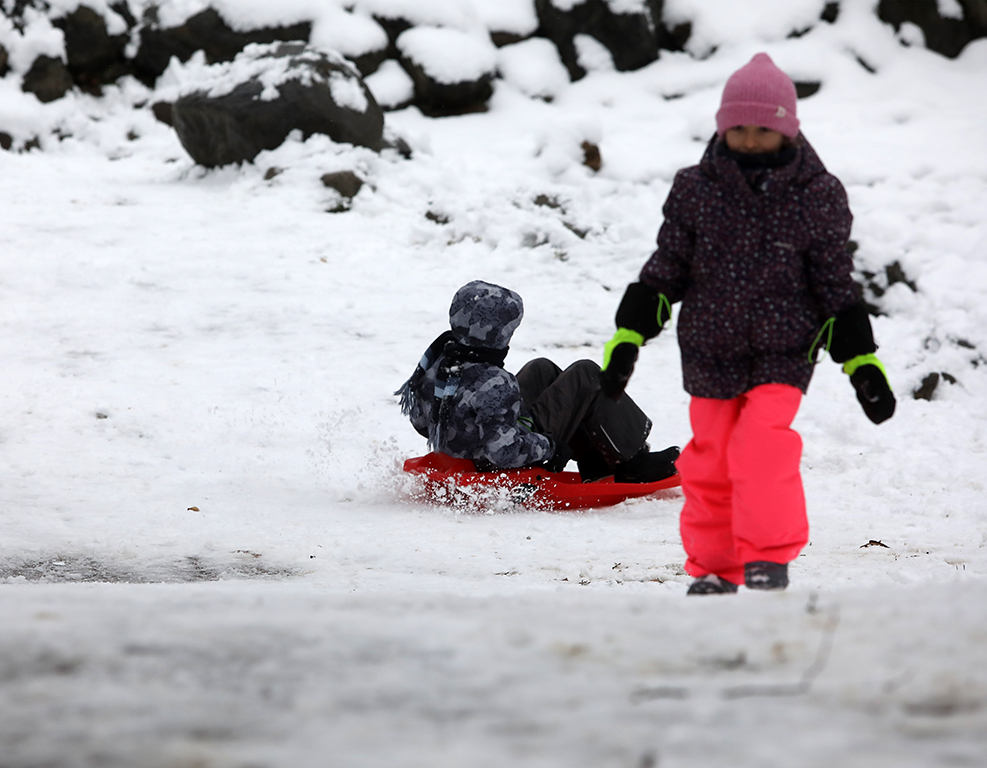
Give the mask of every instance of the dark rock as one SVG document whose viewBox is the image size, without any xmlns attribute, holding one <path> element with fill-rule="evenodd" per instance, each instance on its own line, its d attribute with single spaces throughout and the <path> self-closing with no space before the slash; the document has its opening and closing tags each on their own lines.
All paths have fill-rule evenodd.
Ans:
<svg viewBox="0 0 987 768">
<path fill-rule="evenodd" d="M 820 19 L 830 24 L 835 23 L 839 15 L 840 10 L 840 6 L 839 2 L 832 1 L 826 3 L 821 14 Z"/>
<path fill-rule="evenodd" d="M 209 8 L 189 18 L 180 26 L 163 29 L 152 23 L 141 30 L 139 47 L 133 63 L 138 77 L 146 83 L 151 85 L 164 71 L 173 55 L 184 63 L 198 50 L 204 51 L 208 63 L 214 63 L 232 60 L 248 43 L 271 43 L 279 41 L 308 41 L 311 33 L 311 22 L 304 22 L 288 26 L 265 28 L 243 32 L 234 31 L 214 9 Z"/>
<path fill-rule="evenodd" d="M 388 57 L 387 48 L 376 51 L 372 51 L 359 55 L 346 57 L 356 66 L 362 77 L 366 77 L 375 72 Z"/>
<path fill-rule="evenodd" d="M 10 150 L 13 144 L 13 137 L 9 134 L 5 132 L 0 132 L 0 149 L 6 150 Z"/>
<path fill-rule="evenodd" d="M 599 147 L 595 144 L 588 141 L 584 141 L 581 146 L 584 154 L 583 164 L 595 172 L 599 171 L 602 166 L 602 160 Z"/>
<path fill-rule="evenodd" d="M 882 21 L 892 24 L 897 32 L 905 21 L 915 24 L 923 31 L 927 48 L 950 58 L 955 58 L 970 41 L 987 36 L 987 0 L 957 0 L 963 9 L 963 19 L 958 19 L 941 16 L 939 12 L 938 3 L 927 0 L 881 0 L 877 7 L 878 16 Z"/>
<path fill-rule="evenodd" d="M 156 102 L 151 107 L 152 113 L 157 120 L 170 126 L 174 126 L 173 115 L 173 104 L 169 102 Z"/>
<path fill-rule="evenodd" d="M 821 82 L 795 82 L 797 98 L 802 99 L 810 97 L 819 91 L 821 87 Z"/>
<path fill-rule="evenodd" d="M 680 52 L 684 51 L 692 31 L 692 24 L 688 21 L 669 26 L 664 17 L 664 0 L 647 0 L 647 4 L 654 27 L 659 49 Z"/>
<path fill-rule="evenodd" d="M 396 42 L 398 37 L 413 26 L 411 22 L 401 17 L 389 17 L 378 15 L 374 15 L 374 19 L 384 30 L 388 38 L 389 43 L 386 53 L 387 58 L 397 59 L 400 55 Z"/>
<path fill-rule="evenodd" d="M 104 18 L 90 7 L 81 6 L 65 17 L 53 20 L 52 25 L 63 30 L 68 69 L 75 83 L 84 90 L 98 93 L 100 85 L 110 83 L 129 71 L 130 67 L 124 55 L 128 39 L 126 34 L 109 35 Z"/>
<path fill-rule="evenodd" d="M 63 60 L 45 55 L 41 55 L 36 58 L 31 67 L 24 77 L 22 87 L 23 91 L 35 94 L 40 101 L 47 103 L 63 97 L 73 86 L 73 80 Z"/>
<path fill-rule="evenodd" d="M 430 210 L 425 214 L 425 218 L 430 221 L 439 225 L 443 225 L 448 224 L 451 220 L 449 216 L 443 213 Z"/>
<path fill-rule="evenodd" d="M 352 198 L 356 196 L 364 183 L 363 180 L 352 171 L 340 171 L 324 174 L 321 178 L 321 182 L 328 188 L 335 189 L 343 198 Z"/>
<path fill-rule="evenodd" d="M 917 285 L 913 280 L 909 279 L 899 261 L 896 261 L 885 267 L 886 276 L 889 286 L 898 283 L 903 283 L 910 288 L 912 292 L 917 292 Z"/>
<path fill-rule="evenodd" d="M 487 102 L 493 94 L 493 74 L 486 75 L 475 81 L 469 81 L 451 84 L 440 83 L 429 76 L 421 66 L 412 60 L 402 57 L 401 63 L 412 79 L 415 91 L 415 104 L 424 114 L 434 117 L 447 116 L 485 111 Z"/>
<path fill-rule="evenodd" d="M 549 39 L 555 44 L 572 80 L 578 80 L 587 73 L 579 63 L 573 37 L 583 34 L 593 37 L 608 49 L 618 71 L 637 70 L 657 59 L 659 46 L 654 19 L 659 17 L 663 0 L 649 0 L 645 13 L 614 13 L 606 0 L 586 0 L 568 10 L 560 10 L 549 0 L 535 0 L 535 7 L 539 22 L 539 34 Z"/>
<path fill-rule="evenodd" d="M 389 136 L 385 134 L 382 143 L 381 151 L 388 150 L 392 150 L 396 152 L 404 159 L 411 159 L 413 155 L 413 151 L 407 141 L 401 137 L 397 136 Z"/>
<path fill-rule="evenodd" d="M 315 133 L 325 134 L 335 141 L 380 150 L 383 144 L 383 113 L 353 67 L 341 57 L 315 51 L 300 43 L 280 43 L 256 49 L 250 56 L 258 60 L 270 59 L 270 69 L 283 66 L 279 59 L 290 58 L 285 76 L 277 86 L 278 95 L 272 99 L 261 99 L 264 88 L 258 75 L 236 86 L 227 94 L 216 96 L 200 91 L 182 97 L 175 102 L 172 109 L 173 123 L 182 144 L 196 162 L 208 168 L 251 160 L 261 151 L 278 147 L 292 130 L 299 130 L 305 139 Z M 342 84 L 363 98 L 365 109 L 337 102 L 333 92 Z"/>
<path fill-rule="evenodd" d="M 4 77 L 9 71 L 8 60 L 8 52 L 4 46 L 0 45 L 0 77 Z"/>
<path fill-rule="evenodd" d="M 933 372 L 926 376 L 919 387 L 913 391 L 913 398 L 917 400 L 924 400 L 931 401 L 934 393 L 940 381 L 940 373 Z"/>
<path fill-rule="evenodd" d="M 491 41 L 495 46 L 499 48 L 521 42 L 529 38 L 531 36 L 510 32 L 491 31 L 490 35 Z"/>
</svg>

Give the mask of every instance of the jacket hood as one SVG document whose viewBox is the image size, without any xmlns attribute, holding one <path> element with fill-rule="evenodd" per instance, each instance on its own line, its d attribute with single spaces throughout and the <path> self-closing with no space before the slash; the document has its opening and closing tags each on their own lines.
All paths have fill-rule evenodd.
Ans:
<svg viewBox="0 0 987 768">
<path fill-rule="evenodd" d="M 451 330 L 457 342 L 466 346 L 493 349 L 506 349 L 523 316 L 523 303 L 521 297 L 509 289 L 482 281 L 472 281 L 459 289 L 454 296 L 449 313 Z"/>
</svg>

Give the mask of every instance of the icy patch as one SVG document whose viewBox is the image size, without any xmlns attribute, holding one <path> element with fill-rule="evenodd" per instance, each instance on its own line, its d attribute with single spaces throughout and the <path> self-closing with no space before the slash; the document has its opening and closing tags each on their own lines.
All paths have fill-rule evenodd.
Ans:
<svg viewBox="0 0 987 768">
<path fill-rule="evenodd" d="M 21 581 L 48 583 L 127 583 L 131 584 L 208 582 L 229 579 L 281 579 L 296 575 L 296 571 L 288 567 L 272 565 L 264 561 L 259 553 L 242 550 L 231 553 L 225 560 L 195 555 L 189 556 L 170 562 L 150 565 L 142 568 L 88 555 L 53 555 L 10 560 L 0 563 L 0 582 L 15 583 Z"/>
</svg>

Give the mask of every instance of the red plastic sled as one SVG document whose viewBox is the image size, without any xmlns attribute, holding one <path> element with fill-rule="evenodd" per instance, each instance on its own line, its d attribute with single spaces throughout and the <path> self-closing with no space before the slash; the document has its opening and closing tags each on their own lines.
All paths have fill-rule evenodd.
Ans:
<svg viewBox="0 0 987 768">
<path fill-rule="evenodd" d="M 457 505 L 479 505 L 502 502 L 534 508 L 558 510 L 572 510 L 611 506 L 631 498 L 641 497 L 679 486 L 681 482 L 678 474 L 657 482 L 647 483 L 616 483 L 612 477 L 589 483 L 583 483 L 578 472 L 553 472 L 540 468 L 497 470 L 486 472 L 478 471 L 471 460 L 454 458 L 445 454 L 432 452 L 424 456 L 407 459 L 404 464 L 404 471 L 418 476 L 422 479 L 422 489 L 418 495 L 429 501 Z"/>
</svg>

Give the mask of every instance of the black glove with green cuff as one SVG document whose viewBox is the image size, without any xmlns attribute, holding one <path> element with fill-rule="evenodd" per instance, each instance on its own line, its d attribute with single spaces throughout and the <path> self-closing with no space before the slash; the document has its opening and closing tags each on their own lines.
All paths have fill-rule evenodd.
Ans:
<svg viewBox="0 0 987 768">
<path fill-rule="evenodd" d="M 868 313 L 864 305 L 859 303 L 840 313 L 834 318 L 829 352 L 834 361 L 843 364 L 843 371 L 847 374 L 865 413 L 873 423 L 879 424 L 891 417 L 895 411 L 896 401 L 889 385 L 885 369 L 874 353 L 877 347 L 874 341 Z"/>
<path fill-rule="evenodd" d="M 607 397 L 615 401 L 620 399 L 633 372 L 638 355 L 638 349 L 649 339 L 657 336 L 671 315 L 671 308 L 667 298 L 642 283 L 638 282 L 628 286 L 616 313 L 617 332 L 605 346 L 600 378 L 601 389 Z"/>
</svg>

